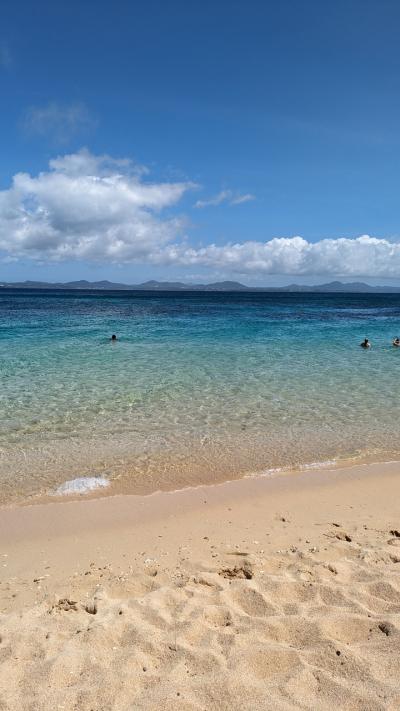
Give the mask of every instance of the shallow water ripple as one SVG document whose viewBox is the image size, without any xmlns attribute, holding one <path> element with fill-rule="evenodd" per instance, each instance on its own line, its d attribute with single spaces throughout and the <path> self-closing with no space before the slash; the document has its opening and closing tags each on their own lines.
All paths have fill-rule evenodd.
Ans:
<svg viewBox="0 0 400 711">
<path fill-rule="evenodd" d="M 0 291 L 0 481 L 4 500 L 50 490 L 72 478 L 105 472 L 112 479 L 123 479 L 127 485 L 155 488 L 244 473 L 248 470 L 289 466 L 371 453 L 383 457 L 400 451 L 398 385 L 400 370 L 400 350 L 391 347 L 391 338 L 400 333 L 400 295 L 253 294 L 113 292 L 104 293 L 8 290 Z M 357 345 L 367 334 L 374 346 L 366 353 Z M 117 332 L 119 341 L 112 345 L 107 338 Z"/>
</svg>

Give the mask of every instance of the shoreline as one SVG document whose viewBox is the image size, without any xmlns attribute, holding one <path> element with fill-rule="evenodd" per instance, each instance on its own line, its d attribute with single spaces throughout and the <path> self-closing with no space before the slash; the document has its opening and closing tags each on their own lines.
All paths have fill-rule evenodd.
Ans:
<svg viewBox="0 0 400 711">
<path fill-rule="evenodd" d="M 168 459 L 162 462 L 163 477 L 159 481 L 152 475 L 147 482 L 143 474 L 138 480 L 135 476 L 131 478 L 132 470 L 121 465 L 119 473 L 113 477 L 109 475 L 110 466 L 102 470 L 82 472 L 79 476 L 63 479 L 55 488 L 5 500 L 0 503 L 0 510 L 4 509 L 72 501 L 92 500 L 120 496 L 152 496 L 159 493 L 176 493 L 197 488 L 218 486 L 247 479 L 274 478 L 282 476 L 294 477 L 307 472 L 344 470 L 355 467 L 365 467 L 400 463 L 400 453 L 396 451 L 389 451 L 384 454 L 365 451 L 348 457 L 309 462 L 293 465 L 284 464 L 271 467 L 239 467 L 235 469 L 226 465 L 221 468 L 210 468 L 193 466 L 191 458 L 182 465 L 177 476 L 176 463 Z M 170 466 L 173 473 L 165 475 Z"/>
<path fill-rule="evenodd" d="M 28 535 L 44 534 L 51 524 L 51 536 L 61 536 L 90 529 L 98 531 L 105 530 L 105 524 L 112 528 L 138 524 L 133 516 L 145 517 L 174 515 L 176 505 L 181 512 L 183 506 L 188 511 L 199 510 L 204 502 L 212 506 L 221 506 L 223 502 L 251 500 L 258 497 L 276 496 L 280 501 L 284 495 L 329 488 L 373 480 L 382 481 L 383 477 L 400 477 L 400 460 L 387 462 L 359 463 L 343 467 L 315 468 L 280 471 L 275 474 L 250 476 L 209 484 L 202 484 L 169 491 L 156 491 L 146 494 L 117 493 L 104 495 L 92 494 L 72 496 L 47 497 L 43 500 L 21 504 L 1 505 L 0 510 L 0 545 L 8 541 L 12 543 Z M 28 530 L 24 533 L 23 526 L 28 526 Z"/>
</svg>

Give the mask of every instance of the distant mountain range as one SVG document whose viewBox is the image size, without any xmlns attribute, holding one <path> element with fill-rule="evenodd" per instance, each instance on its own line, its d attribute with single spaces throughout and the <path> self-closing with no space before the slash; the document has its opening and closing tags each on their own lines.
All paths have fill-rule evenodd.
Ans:
<svg viewBox="0 0 400 711">
<path fill-rule="evenodd" d="M 161 291 L 192 291 L 215 292 L 306 292 L 327 293 L 331 292 L 374 293 L 400 293 L 400 286 L 372 286 L 362 282 L 343 283 L 339 281 L 335 281 L 319 285 L 304 285 L 292 284 L 280 287 L 260 287 L 248 286 L 232 281 L 225 281 L 206 284 L 187 284 L 180 282 L 162 282 L 151 280 L 140 284 L 132 285 L 111 282 L 106 280 L 91 282 L 84 280 L 61 283 L 52 283 L 35 281 L 13 282 L 0 282 L 0 288 L 37 289 L 93 290 L 126 290 Z"/>
</svg>

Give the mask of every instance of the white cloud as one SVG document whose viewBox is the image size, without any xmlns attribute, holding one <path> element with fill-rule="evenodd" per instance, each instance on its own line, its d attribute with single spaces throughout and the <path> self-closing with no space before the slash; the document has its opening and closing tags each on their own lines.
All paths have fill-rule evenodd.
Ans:
<svg viewBox="0 0 400 711">
<path fill-rule="evenodd" d="M 400 243 L 363 235 L 355 239 L 347 238 L 325 239 L 312 243 L 298 236 L 290 238 L 275 238 L 265 242 L 247 241 L 242 243 L 228 244 L 222 246 L 210 245 L 199 249 L 171 246 L 165 250 L 165 255 L 169 255 L 170 263 L 188 266 L 200 266 L 223 270 L 227 273 L 235 274 L 309 276 L 324 275 L 335 277 L 356 277 L 363 276 L 389 278 L 398 278 L 400 273 Z"/>
<path fill-rule="evenodd" d="M 223 190 L 216 195 L 206 200 L 198 200 L 195 204 L 195 208 L 203 208 L 211 206 L 217 206 L 223 203 L 227 203 L 231 205 L 236 205 L 250 201 L 255 199 L 254 195 L 248 193 L 243 195 L 235 193 L 231 190 Z"/>
<path fill-rule="evenodd" d="M 249 193 L 245 193 L 247 194 L 239 195 L 237 196 L 232 199 L 230 204 L 232 205 L 236 205 L 255 200 L 255 196 Z"/>
<path fill-rule="evenodd" d="M 56 102 L 51 102 L 44 106 L 33 106 L 27 109 L 21 121 L 21 125 L 24 131 L 29 135 L 35 135 L 49 138 L 52 141 L 59 144 L 66 144 L 75 136 L 86 132 L 92 129 L 96 126 L 96 121 L 83 103 L 78 102 L 67 105 L 60 104 Z"/>
<path fill-rule="evenodd" d="M 224 202 L 228 201 L 232 196 L 232 192 L 229 190 L 224 190 L 219 193 L 213 197 L 212 197 L 207 200 L 198 200 L 195 204 L 195 208 L 202 208 L 210 206 L 217 206 Z"/>
<path fill-rule="evenodd" d="M 76 259 L 111 262 L 147 261 L 155 256 L 164 245 L 176 239 L 183 229 L 184 218 L 159 216 L 161 211 L 176 204 L 187 190 L 194 186 L 190 183 L 156 183 L 144 182 L 141 168 L 137 172 L 129 160 L 113 160 L 108 156 L 95 156 L 83 149 L 78 153 L 61 157 L 50 162 L 50 170 L 32 178 L 27 172 L 15 175 L 10 189 L 0 192 L 0 249 L 12 256 L 54 260 Z"/>
<path fill-rule="evenodd" d="M 196 186 L 189 182 L 149 182 L 146 169 L 126 159 L 115 159 L 109 156 L 95 156 L 85 149 L 77 153 L 61 156 L 51 161 L 48 170 L 33 177 L 26 173 L 15 174 L 10 189 L 0 191 L 0 255 L 5 260 L 27 258 L 42 262 L 71 260 L 121 264 L 136 263 L 188 268 L 192 272 L 200 270 L 228 275 L 250 275 L 261 278 L 267 275 L 398 278 L 400 274 L 400 242 L 363 235 L 357 238 L 333 238 L 310 242 L 300 236 L 275 238 L 264 242 L 251 240 L 220 245 L 213 244 L 198 248 L 191 246 L 183 234 L 186 224 L 185 218 L 171 214 L 187 191 Z"/>
</svg>

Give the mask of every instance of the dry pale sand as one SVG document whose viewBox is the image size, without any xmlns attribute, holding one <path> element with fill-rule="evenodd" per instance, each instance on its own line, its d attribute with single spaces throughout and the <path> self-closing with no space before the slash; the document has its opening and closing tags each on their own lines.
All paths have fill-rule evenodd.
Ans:
<svg viewBox="0 0 400 711">
<path fill-rule="evenodd" d="M 51 504 L 0 510 L 0 612 L 0 709 L 14 711 L 121 711 L 171 709 L 191 711 L 276 709 L 400 710 L 400 464 L 388 464 L 325 472 L 311 472 L 268 479 L 237 481 L 219 486 L 147 497 L 121 496 L 105 499 Z"/>
</svg>

